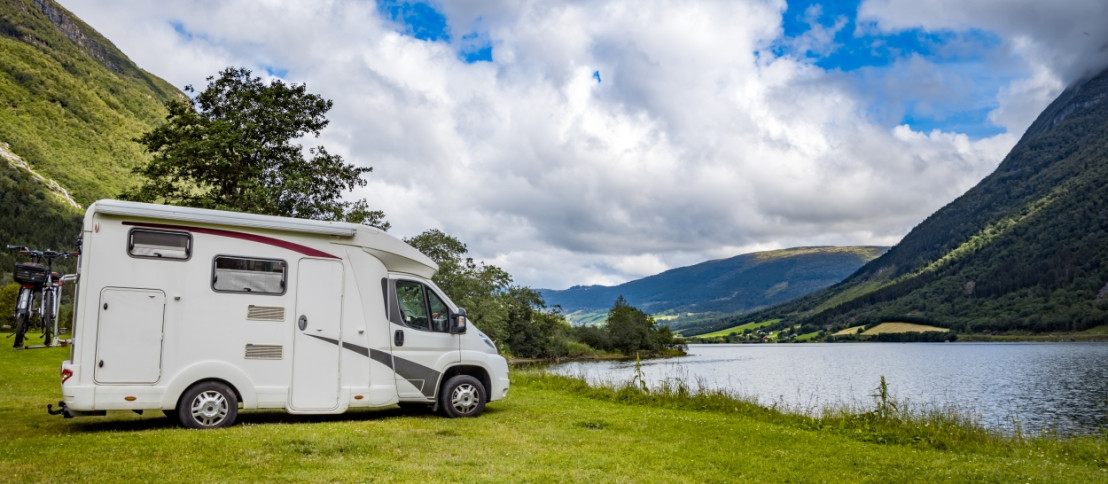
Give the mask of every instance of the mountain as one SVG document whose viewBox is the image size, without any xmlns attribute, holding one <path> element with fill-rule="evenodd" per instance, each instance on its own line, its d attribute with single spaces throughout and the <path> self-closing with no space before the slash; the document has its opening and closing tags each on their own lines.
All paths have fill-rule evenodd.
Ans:
<svg viewBox="0 0 1108 484">
<path fill-rule="evenodd" d="M 147 159 L 140 146 L 132 139 L 165 119 L 164 101 L 183 94 L 164 81 L 139 68 L 109 41 L 52 0 L 0 0 L 0 185 L 0 243 L 57 248 L 70 247 L 79 229 L 80 208 L 100 198 L 116 196 L 135 179 L 130 170 Z M 12 256 L 7 250 L 0 254 L 0 279 L 7 279 Z"/>
<path fill-rule="evenodd" d="M 1070 86 L 1041 113 L 996 170 L 972 189 L 919 224 L 900 243 L 839 284 L 795 301 L 746 316 L 718 321 L 703 329 L 722 329 L 746 321 L 784 318 L 779 325 L 806 324 L 832 329 L 888 321 L 920 322 L 964 332 L 1026 332 L 1079 331 L 1108 323 L 1108 139 L 1108 70 Z"/>
<path fill-rule="evenodd" d="M 885 251 L 886 247 L 805 247 L 747 254 L 670 270 L 662 273 L 615 286 L 577 286 L 564 290 L 540 289 L 541 293 L 548 305 L 559 305 L 568 313 L 606 313 L 618 296 L 623 295 L 631 305 L 652 314 L 711 313 L 730 313 L 748 311 L 785 301 L 837 283 L 867 262 Z"/>
</svg>

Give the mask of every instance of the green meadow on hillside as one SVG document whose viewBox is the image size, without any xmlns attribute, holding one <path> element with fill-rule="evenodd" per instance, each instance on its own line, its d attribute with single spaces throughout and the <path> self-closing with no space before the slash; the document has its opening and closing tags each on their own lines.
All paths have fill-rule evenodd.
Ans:
<svg viewBox="0 0 1108 484">
<path fill-rule="evenodd" d="M 739 335 L 741 335 L 748 329 L 752 331 L 756 331 L 760 328 L 771 325 L 779 321 L 778 319 L 764 321 L 747 323 L 721 330 L 696 336 L 703 339 L 721 337 L 726 337 L 733 333 Z"/>
</svg>

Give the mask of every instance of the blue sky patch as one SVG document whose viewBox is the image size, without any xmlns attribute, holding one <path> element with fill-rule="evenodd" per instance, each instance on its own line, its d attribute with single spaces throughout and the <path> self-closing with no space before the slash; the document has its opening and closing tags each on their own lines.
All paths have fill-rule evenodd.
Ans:
<svg viewBox="0 0 1108 484">
<path fill-rule="evenodd" d="M 490 62 L 493 60 L 492 55 L 492 45 L 486 37 L 476 32 L 472 32 L 462 36 L 458 50 L 459 58 L 467 63 L 484 62 Z"/>
<path fill-rule="evenodd" d="M 383 17 L 396 23 L 403 27 L 401 33 L 425 41 L 453 44 L 459 59 L 467 63 L 484 62 L 492 61 L 492 45 L 483 36 L 473 32 L 463 35 L 458 43 L 453 42 L 446 17 L 434 7 L 433 2 L 423 1 L 381 0 L 377 3 L 378 11 Z"/>
<path fill-rule="evenodd" d="M 404 34 L 426 41 L 450 41 L 446 18 L 429 4 L 425 2 L 415 2 L 395 0 L 380 0 L 377 4 L 378 10 L 382 16 L 395 22 L 405 27 Z"/>
<path fill-rule="evenodd" d="M 492 55 L 492 46 L 487 44 L 472 50 L 464 50 L 459 51 L 459 57 L 465 62 L 471 64 L 477 62 L 490 62 L 493 60 Z"/>
<path fill-rule="evenodd" d="M 266 65 L 262 65 L 261 68 L 265 70 L 268 75 L 283 79 L 287 76 L 288 72 L 288 68 L 282 68 L 274 66 Z"/>
<path fill-rule="evenodd" d="M 183 39 L 187 41 L 192 41 L 196 37 L 193 33 L 186 29 L 183 23 L 177 20 L 173 20 L 169 22 L 174 31 Z"/>
<path fill-rule="evenodd" d="M 959 99 L 994 99 L 999 88 L 1019 76 L 1017 72 L 994 72 L 984 68 L 992 57 L 1003 55 L 1001 39 L 994 34 L 981 30 L 935 32 L 916 29 L 893 32 L 880 31 L 876 25 L 857 21 L 858 0 L 824 1 L 790 1 L 783 15 L 784 37 L 772 47 L 773 54 L 801 59 L 823 69 L 854 78 L 885 118 L 874 120 L 887 125 L 906 124 L 919 131 L 928 132 L 934 129 L 964 133 L 975 139 L 1002 133 L 1004 129 L 991 123 L 987 116 L 997 103 L 961 105 Z M 958 86 L 964 91 L 944 93 L 944 97 L 955 100 L 940 106 L 916 98 L 914 89 L 927 89 L 925 83 L 912 79 L 896 79 L 894 66 L 910 59 L 921 60 L 931 67 L 928 75 L 944 78 L 962 78 L 972 80 Z M 923 92 L 925 98 L 932 94 Z"/>
</svg>

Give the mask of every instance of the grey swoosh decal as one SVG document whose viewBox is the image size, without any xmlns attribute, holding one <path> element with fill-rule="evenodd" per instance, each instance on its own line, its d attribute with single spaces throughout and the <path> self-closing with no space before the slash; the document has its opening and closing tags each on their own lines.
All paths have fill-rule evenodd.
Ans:
<svg viewBox="0 0 1108 484">
<path fill-rule="evenodd" d="M 336 339 L 311 334 L 303 333 L 303 334 L 335 345 L 368 357 L 383 364 L 392 369 L 403 378 L 410 381 L 415 380 L 426 382 L 422 387 L 422 393 L 429 398 L 434 397 L 436 391 L 440 373 L 433 369 L 409 360 L 395 356 L 390 353 L 361 346 L 346 342 L 340 342 Z"/>
</svg>

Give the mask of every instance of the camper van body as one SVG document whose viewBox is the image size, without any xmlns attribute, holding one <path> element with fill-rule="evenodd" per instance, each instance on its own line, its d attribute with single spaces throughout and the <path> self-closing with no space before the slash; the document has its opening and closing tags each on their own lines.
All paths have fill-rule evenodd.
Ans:
<svg viewBox="0 0 1108 484">
<path fill-rule="evenodd" d="M 488 401 L 505 398 L 509 385 L 507 363 L 484 333 L 466 326 L 465 314 L 430 280 L 438 265 L 409 245 L 369 226 L 109 200 L 101 200 L 88 207 L 83 223 L 70 358 L 62 364 L 62 411 L 66 416 L 100 414 L 108 410 L 160 410 L 189 427 L 217 427 L 232 424 L 238 409 L 284 409 L 291 413 L 318 414 L 341 413 L 352 407 L 375 407 L 411 402 L 437 406 L 450 416 L 477 415 Z"/>
</svg>

